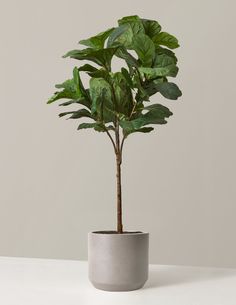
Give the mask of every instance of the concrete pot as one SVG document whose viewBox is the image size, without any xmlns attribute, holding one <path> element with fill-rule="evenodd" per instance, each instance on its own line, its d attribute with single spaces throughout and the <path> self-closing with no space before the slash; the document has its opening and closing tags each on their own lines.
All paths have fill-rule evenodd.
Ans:
<svg viewBox="0 0 236 305">
<path fill-rule="evenodd" d="M 88 250 L 89 272 L 89 278 L 91 282 L 96 288 L 108 291 L 126 291 L 135 290 L 143 287 L 148 277 L 148 259 L 149 237 L 149 233 L 135 232 L 127 232 L 122 234 L 118 234 L 114 232 L 105 231 L 101 232 L 92 232 L 88 234 Z"/>
</svg>

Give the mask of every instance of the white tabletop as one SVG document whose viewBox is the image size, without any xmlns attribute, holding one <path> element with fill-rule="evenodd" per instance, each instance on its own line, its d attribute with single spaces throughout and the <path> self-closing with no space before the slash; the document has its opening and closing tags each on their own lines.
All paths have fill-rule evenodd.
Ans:
<svg viewBox="0 0 236 305">
<path fill-rule="evenodd" d="M 108 292 L 97 290 L 89 283 L 87 276 L 87 262 L 81 261 L 41 259 L 21 258 L 0 257 L 0 304 L 5 305 L 119 305 L 203 305 L 236 305 L 236 269 L 205 268 L 176 266 L 150 265 L 150 274 L 149 279 L 143 289 L 129 292 Z"/>
</svg>

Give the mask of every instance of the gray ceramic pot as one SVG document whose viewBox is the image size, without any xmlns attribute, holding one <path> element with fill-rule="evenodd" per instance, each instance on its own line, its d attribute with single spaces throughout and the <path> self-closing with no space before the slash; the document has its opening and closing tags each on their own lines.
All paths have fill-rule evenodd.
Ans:
<svg viewBox="0 0 236 305">
<path fill-rule="evenodd" d="M 88 250 L 89 272 L 89 279 L 96 288 L 109 291 L 127 291 L 139 289 L 144 285 L 148 277 L 148 254 L 149 234 L 140 232 L 130 232 L 121 234 L 117 234 L 113 232 L 103 231 L 105 232 L 92 232 L 88 234 Z"/>
</svg>

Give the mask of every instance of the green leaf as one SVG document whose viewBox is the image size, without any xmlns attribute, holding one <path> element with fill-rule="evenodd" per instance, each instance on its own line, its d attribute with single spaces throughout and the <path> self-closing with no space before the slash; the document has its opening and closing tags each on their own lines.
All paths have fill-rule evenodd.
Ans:
<svg viewBox="0 0 236 305">
<path fill-rule="evenodd" d="M 157 78 L 158 77 L 164 77 L 169 76 L 174 77 L 176 76 L 178 72 L 178 68 L 176 65 L 176 63 L 175 58 L 165 54 L 158 54 L 160 55 L 156 55 L 153 65 L 153 68 L 146 68 L 140 67 L 139 70 L 140 72 L 144 74 L 144 75 L 148 80 Z"/>
<path fill-rule="evenodd" d="M 162 83 L 167 81 L 167 78 L 165 77 L 158 77 L 157 79 L 151 80 L 146 80 L 143 85 L 143 89 L 144 89 L 146 93 L 149 97 L 153 95 L 159 91 L 158 86 L 159 83 Z"/>
<path fill-rule="evenodd" d="M 82 96 L 86 96 L 86 92 L 81 80 L 78 68 L 76 66 L 73 70 L 73 79 L 75 86 L 76 90 L 80 92 L 81 96 L 82 98 Z"/>
<path fill-rule="evenodd" d="M 139 129 L 146 125 L 151 124 L 165 124 L 168 122 L 164 119 L 172 115 L 172 112 L 166 107 L 160 104 L 155 104 L 144 108 L 144 110 L 148 110 L 149 111 L 144 114 L 140 114 L 139 117 L 133 120 L 126 120 L 120 121 L 120 126 L 124 129 L 124 133 L 129 133 Z"/>
<path fill-rule="evenodd" d="M 156 21 L 155 20 L 141 19 L 145 30 L 145 34 L 149 36 L 151 38 L 152 38 L 156 35 L 161 31 L 161 27 L 159 23 Z"/>
<path fill-rule="evenodd" d="M 78 126 L 77 130 L 84 129 L 93 128 L 98 124 L 96 123 L 82 123 Z"/>
<path fill-rule="evenodd" d="M 105 132 L 106 128 L 105 130 L 105 125 L 101 124 L 97 123 L 99 124 L 97 124 L 94 126 L 94 130 L 100 132 Z"/>
<path fill-rule="evenodd" d="M 86 109 L 81 109 L 77 111 L 72 111 L 60 113 L 59 116 L 60 117 L 67 116 L 65 115 L 73 114 L 68 118 L 71 119 L 78 119 L 82 117 L 84 117 L 93 118 L 90 112 Z"/>
<path fill-rule="evenodd" d="M 119 26 L 124 25 L 128 26 L 127 27 L 125 31 L 120 35 L 119 36 L 116 40 L 118 42 L 126 48 L 129 49 L 133 49 L 133 38 L 137 35 L 141 33 L 145 33 L 144 27 L 141 20 L 138 16 L 126 16 L 128 17 L 124 17 L 118 21 Z"/>
<path fill-rule="evenodd" d="M 153 105 L 143 108 L 147 110 L 149 110 L 144 116 L 146 121 L 145 125 L 148 124 L 162 124 L 167 122 L 163 119 L 167 118 L 173 114 L 168 108 L 164 106 L 159 104 L 155 104 L 156 107 L 152 107 L 152 108 L 150 107 L 155 105 Z M 160 120 L 161 122 L 158 121 Z M 162 121 L 163 120 L 163 123 Z"/>
<path fill-rule="evenodd" d="M 153 65 L 153 67 L 164 67 L 172 65 L 176 65 L 176 61 L 175 58 L 169 55 L 163 53 L 161 54 L 156 54 Z"/>
<path fill-rule="evenodd" d="M 58 91 L 54 93 L 52 97 L 47 101 L 47 104 L 50 104 L 56 101 L 57 100 L 67 98 L 74 98 L 74 93 L 70 92 L 66 90 L 62 90 L 64 91 L 58 92 Z"/>
<path fill-rule="evenodd" d="M 114 119 L 114 115 L 108 110 L 114 110 L 114 105 L 112 102 L 112 97 L 111 88 L 107 81 L 102 78 L 91 78 L 90 81 L 90 95 L 92 102 L 92 106 L 91 111 L 92 115 L 96 115 L 98 119 L 98 120 L 106 122 L 112 122 Z"/>
<path fill-rule="evenodd" d="M 70 51 L 63 56 L 64 58 L 68 57 L 80 60 L 89 60 L 94 62 L 99 65 L 104 67 L 109 70 L 110 70 L 111 66 L 111 60 L 117 49 L 117 47 L 113 47 L 115 48 L 109 48 L 98 50 L 94 50 L 96 49 L 89 48 L 82 50 L 74 50 Z"/>
<path fill-rule="evenodd" d="M 70 100 L 63 103 L 59 104 L 59 106 L 67 106 L 73 104 L 80 104 L 87 107 L 89 109 L 91 109 L 91 101 L 84 98 L 78 98 L 80 99 Z"/>
<path fill-rule="evenodd" d="M 136 69 L 139 66 L 137 60 L 123 47 L 119 47 L 117 50 L 115 55 L 120 58 L 124 59 L 126 62 L 129 68 L 135 67 Z"/>
<path fill-rule="evenodd" d="M 128 71 L 123 67 L 121 68 L 121 72 L 126 80 L 128 85 L 129 85 L 130 88 L 134 88 L 132 80 L 130 75 Z"/>
<path fill-rule="evenodd" d="M 179 47 L 178 41 L 177 38 L 170 34 L 166 32 L 161 32 L 153 37 L 153 42 L 157 45 L 162 45 L 167 47 L 171 49 L 174 49 Z"/>
<path fill-rule="evenodd" d="M 147 106 L 142 109 L 146 110 L 157 111 L 164 117 L 168 117 L 167 118 L 171 116 L 172 114 L 173 116 L 173 114 L 167 107 L 160 104 L 154 104 Z"/>
<path fill-rule="evenodd" d="M 132 132 L 134 132 L 149 133 L 150 132 L 155 129 L 152 127 L 144 127 L 139 129 L 138 129 Z"/>
<path fill-rule="evenodd" d="M 90 112 L 91 111 L 89 111 L 86 109 L 81 109 L 79 110 L 74 112 L 69 118 L 70 119 L 78 119 L 82 117 L 84 117 L 93 118 Z"/>
<path fill-rule="evenodd" d="M 144 127 L 142 128 L 141 128 L 135 131 L 138 132 L 147 133 L 152 131 L 153 130 L 155 129 L 152 127 Z"/>
<path fill-rule="evenodd" d="M 89 64 L 86 64 L 78 68 L 78 71 L 93 72 L 97 71 L 98 69 Z"/>
<path fill-rule="evenodd" d="M 142 127 L 144 128 L 130 130 L 128 131 L 124 130 L 124 136 L 126 137 L 131 134 L 134 133 L 139 132 L 144 133 L 148 133 L 154 130 L 154 128 L 152 127 Z"/>
<path fill-rule="evenodd" d="M 154 79 L 158 77 L 166 76 L 170 76 L 174 77 L 177 75 L 178 69 L 175 65 L 172 65 L 164 67 L 150 68 L 142 68 L 144 67 L 139 68 L 139 70 L 146 78 L 150 80 L 150 79 Z"/>
<path fill-rule="evenodd" d="M 106 69 L 102 68 L 101 69 L 97 69 L 96 71 L 88 73 L 91 77 L 98 78 L 103 78 L 108 81 L 110 77 L 110 75 L 108 71 Z"/>
<path fill-rule="evenodd" d="M 113 31 L 110 35 L 107 42 L 107 47 L 110 47 L 117 46 L 117 43 L 120 44 L 120 42 L 116 40 L 124 33 L 124 32 L 129 30 L 129 26 L 128 24 L 125 24 L 121 25 L 113 30 Z"/>
<path fill-rule="evenodd" d="M 58 89 L 65 89 L 69 91 L 76 91 L 75 86 L 74 80 L 73 79 L 69 79 L 60 84 L 57 84 L 54 86 Z"/>
<path fill-rule="evenodd" d="M 106 69 L 103 68 L 99 69 L 96 68 L 88 64 L 86 64 L 78 69 L 81 71 L 86 71 L 89 76 L 93 77 L 97 77 L 107 79 L 107 78 L 109 75 L 109 74 Z"/>
<path fill-rule="evenodd" d="M 61 84 L 57 84 L 55 87 L 59 89 L 63 89 L 64 90 L 55 92 L 53 96 L 49 99 L 47 103 L 49 104 L 59 99 L 65 98 L 74 99 L 79 99 L 84 97 L 86 92 L 81 81 L 77 67 L 76 66 L 73 70 L 73 79 L 66 80 L 66 81 Z"/>
<path fill-rule="evenodd" d="M 112 78 L 113 86 L 115 92 L 115 96 L 117 105 L 115 110 L 119 113 L 129 116 L 132 110 L 133 106 L 133 99 L 131 89 L 128 84 L 125 77 L 124 76 L 121 72 L 118 72 L 114 73 Z"/>
<path fill-rule="evenodd" d="M 149 101 L 149 96 L 144 87 L 143 88 L 143 83 L 142 85 L 141 80 L 138 74 L 136 73 L 133 78 L 133 81 L 134 87 L 138 89 L 137 94 L 136 92 L 135 98 L 138 103 L 141 102 L 145 101 Z"/>
<path fill-rule="evenodd" d="M 178 60 L 177 61 L 177 57 L 176 57 L 174 52 L 168 49 L 158 46 L 156 48 L 156 55 L 155 60 L 157 59 L 159 55 L 163 55 L 163 54 L 171 58 L 172 58 L 173 63 L 175 63 L 176 64 Z"/>
<path fill-rule="evenodd" d="M 141 67 L 140 66 L 139 71 L 145 75 L 147 79 L 154 79 L 158 77 L 163 77 L 169 76 L 174 77 L 176 76 L 178 72 L 178 68 L 175 63 L 175 59 L 165 54 L 160 54 L 162 55 L 157 55 L 154 61 L 153 68 L 145 68 Z"/>
<path fill-rule="evenodd" d="M 64 112 L 59 114 L 59 117 L 62 117 L 67 115 L 75 113 L 73 112 L 75 111 L 70 111 L 68 112 Z"/>
<path fill-rule="evenodd" d="M 112 32 L 113 32 L 114 28 L 111 28 L 107 30 L 98 34 L 95 36 L 91 37 L 88 39 L 79 41 L 80 44 L 96 49 L 103 49 L 105 41 Z"/>
<path fill-rule="evenodd" d="M 140 22 L 140 17 L 137 15 L 129 15 L 131 16 L 126 16 L 118 20 L 118 23 L 119 25 L 129 23 L 136 22 Z"/>
<path fill-rule="evenodd" d="M 77 100 L 71 100 L 64 102 L 58 105 L 61 106 L 67 106 L 73 104 L 77 104 L 78 103 Z"/>
<path fill-rule="evenodd" d="M 112 126 L 105 126 L 104 124 L 100 123 L 82 123 L 78 126 L 77 130 L 92 128 L 97 131 L 100 132 L 105 132 L 107 130 L 114 130 L 114 127 Z"/>
<path fill-rule="evenodd" d="M 155 56 L 155 46 L 151 39 L 145 34 L 139 34 L 133 37 L 133 48 L 137 54 L 139 58 L 142 63 L 142 66 L 147 67 L 151 67 Z"/>
<path fill-rule="evenodd" d="M 161 94 L 165 97 L 172 100 L 177 100 L 182 94 L 182 93 L 176 84 L 169 82 L 163 82 L 158 84 L 157 83 L 156 87 Z"/>
</svg>

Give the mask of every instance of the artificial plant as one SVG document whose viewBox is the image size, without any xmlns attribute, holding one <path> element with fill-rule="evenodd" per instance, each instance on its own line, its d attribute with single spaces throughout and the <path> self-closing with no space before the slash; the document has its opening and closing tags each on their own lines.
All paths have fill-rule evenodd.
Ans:
<svg viewBox="0 0 236 305">
<path fill-rule="evenodd" d="M 79 50 L 72 50 L 63 56 L 82 61 L 92 62 L 74 68 L 72 78 L 56 86 L 58 90 L 48 101 L 48 105 L 60 99 L 69 99 L 59 105 L 62 106 L 76 105 L 80 109 L 73 111 L 63 112 L 58 115 L 62 117 L 68 115 L 70 119 L 77 119 L 86 118 L 90 121 L 79 123 L 78 130 L 89 128 L 107 134 L 113 146 L 116 158 L 117 196 L 117 233 L 123 233 L 122 212 L 121 167 L 123 145 L 128 136 L 136 132 L 149 133 L 154 129 L 152 125 L 161 125 L 167 123 L 166 119 L 173 114 L 168 108 L 158 103 L 150 103 L 150 97 L 157 93 L 169 99 L 174 100 L 181 96 L 181 92 L 176 84 L 169 81 L 168 77 L 175 78 L 178 72 L 177 59 L 172 49 L 179 47 L 178 41 L 174 36 L 163 31 L 159 23 L 154 20 L 143 19 L 137 16 L 128 16 L 118 20 L 118 26 L 107 30 L 87 39 L 79 41 L 87 48 Z M 112 60 L 114 56 L 123 60 L 125 66 L 116 72 L 112 71 Z M 81 79 L 81 72 L 87 73 L 90 77 L 89 88 L 85 88 Z"/>
</svg>

